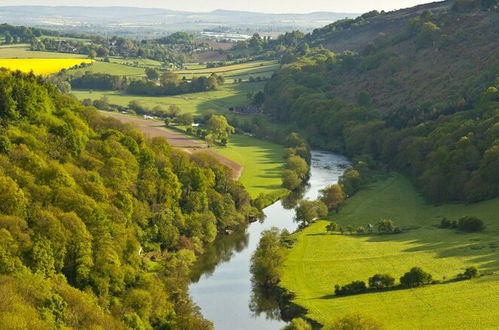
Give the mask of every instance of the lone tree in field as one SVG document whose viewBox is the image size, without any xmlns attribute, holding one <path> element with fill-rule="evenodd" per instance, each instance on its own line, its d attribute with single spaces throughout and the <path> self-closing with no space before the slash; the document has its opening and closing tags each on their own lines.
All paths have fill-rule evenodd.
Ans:
<svg viewBox="0 0 499 330">
<path fill-rule="evenodd" d="M 340 227 L 336 222 L 333 222 L 329 223 L 326 227 L 326 231 L 329 233 L 331 233 L 339 231 Z"/>
<path fill-rule="evenodd" d="M 338 184 L 334 184 L 320 191 L 320 198 L 323 203 L 325 203 L 329 210 L 333 210 L 338 212 L 340 207 L 344 202 L 346 197 L 344 191 L 343 193 L 342 187 Z"/>
<path fill-rule="evenodd" d="M 207 129 L 208 131 L 216 141 L 228 143 L 229 136 L 235 132 L 235 128 L 228 124 L 227 119 L 222 115 L 212 115 L 207 124 Z"/>
<path fill-rule="evenodd" d="M 146 76 L 148 80 L 155 81 L 157 81 L 158 80 L 160 76 L 160 72 L 157 70 L 153 68 L 146 68 L 145 71 Z"/>
<path fill-rule="evenodd" d="M 400 278 L 400 282 L 403 287 L 407 287 L 407 288 L 423 286 L 423 285 L 430 284 L 432 281 L 432 275 L 424 271 L 419 267 L 413 267 L 410 271 L 406 273 Z"/>
<path fill-rule="evenodd" d="M 321 217 L 325 217 L 327 214 L 327 207 L 323 202 L 319 201 L 315 201 L 301 200 L 296 210 L 296 214 L 295 218 L 303 224 L 307 225 L 312 222 L 316 219 Z"/>
<path fill-rule="evenodd" d="M 167 114 L 170 118 L 178 118 L 181 113 L 181 109 L 178 105 L 172 104 L 168 107 Z"/>
</svg>

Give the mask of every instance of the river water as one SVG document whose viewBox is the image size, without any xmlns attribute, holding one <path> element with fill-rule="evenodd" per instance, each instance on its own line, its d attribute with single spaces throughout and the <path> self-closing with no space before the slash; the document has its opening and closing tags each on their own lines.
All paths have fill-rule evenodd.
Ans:
<svg viewBox="0 0 499 330">
<path fill-rule="evenodd" d="M 294 220 L 295 210 L 290 208 L 290 202 L 280 201 L 264 209 L 265 221 L 250 224 L 245 232 L 237 232 L 232 235 L 219 238 L 199 259 L 195 267 L 193 278 L 189 289 L 192 299 L 201 309 L 203 316 L 213 322 L 216 330 L 246 330 L 279 329 L 287 324 L 274 313 L 270 318 L 268 313 L 255 314 L 250 307 L 252 291 L 250 268 L 250 259 L 258 244 L 262 231 L 275 227 L 293 232 L 297 229 L 297 224 Z M 320 190 L 329 185 L 336 183 L 349 163 L 345 157 L 332 153 L 320 151 L 312 151 L 311 174 L 309 183 L 303 194 L 303 198 L 312 200 L 317 198 Z"/>
</svg>

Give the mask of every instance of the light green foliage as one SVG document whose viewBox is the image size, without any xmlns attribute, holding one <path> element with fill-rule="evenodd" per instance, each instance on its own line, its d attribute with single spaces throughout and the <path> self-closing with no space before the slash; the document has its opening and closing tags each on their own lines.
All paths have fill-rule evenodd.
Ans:
<svg viewBox="0 0 499 330">
<path fill-rule="evenodd" d="M 229 125 L 226 118 L 222 115 L 212 115 L 208 121 L 207 126 L 207 130 L 213 137 L 217 141 L 225 141 L 224 145 L 226 145 L 230 135 L 234 133 L 235 129 Z"/>
<path fill-rule="evenodd" d="M 424 328 L 440 328 L 445 327 L 470 329 L 493 327 L 499 322 L 498 316 L 489 312 L 499 308 L 499 300 L 495 293 L 499 288 L 499 277 L 493 273 L 499 269 L 499 256 L 496 248 L 499 226 L 496 220 L 499 200 L 495 199 L 475 204 L 454 204 L 435 206 L 425 203 L 406 179 L 397 174 L 381 180 L 360 191 L 349 199 L 341 211 L 331 218 L 345 228 L 375 223 L 381 219 L 396 219 L 396 224 L 403 229 L 402 233 L 395 235 L 324 235 L 328 221 L 318 221 L 295 235 L 297 241 L 286 259 L 283 269 L 281 285 L 297 295 L 293 301 L 309 310 L 308 316 L 327 326 L 334 324 L 338 318 L 351 313 L 357 313 L 376 319 L 389 329 Z M 481 270 L 482 276 L 471 281 L 462 281 L 426 286 L 420 288 L 389 291 L 329 299 L 335 284 L 345 285 L 355 280 L 367 280 L 375 274 L 388 274 L 398 279 L 413 267 L 420 267 L 432 275 L 434 280 L 452 279 L 472 264 Z M 441 216 L 456 220 L 463 215 L 473 215 L 483 220 L 487 226 L 483 232 L 465 234 L 456 230 L 443 230 L 436 227 Z"/>
<path fill-rule="evenodd" d="M 295 218 L 299 221 L 306 225 L 307 225 L 314 221 L 324 217 L 327 215 L 327 207 L 324 203 L 320 201 L 316 201 L 302 200 L 296 209 L 296 214 Z"/>
<path fill-rule="evenodd" d="M 10 142 L 10 150 L 0 155 L 0 325 L 12 329 L 14 324 L 22 328 L 101 328 L 122 329 L 127 325 L 149 329 L 153 327 L 164 328 L 205 329 L 210 325 L 196 313 L 187 294 L 190 267 L 206 244 L 213 241 L 219 231 L 243 225 L 252 209 L 249 196 L 242 186 L 231 179 L 229 171 L 209 155 L 199 156 L 172 149 L 163 138 L 147 139 L 135 129 L 99 115 L 95 109 L 83 106 L 71 97 L 62 95 L 53 87 L 30 75 L 0 72 L 0 93 L 7 96 L 1 101 L 10 105 L 0 111 L 2 133 Z M 151 274 L 148 264 L 152 255 L 165 261 L 163 272 Z"/>
</svg>

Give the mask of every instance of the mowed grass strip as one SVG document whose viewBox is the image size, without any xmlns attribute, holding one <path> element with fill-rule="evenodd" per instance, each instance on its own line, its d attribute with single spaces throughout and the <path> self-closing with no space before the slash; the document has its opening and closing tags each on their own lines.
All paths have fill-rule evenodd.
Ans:
<svg viewBox="0 0 499 330">
<path fill-rule="evenodd" d="M 89 63 L 93 60 L 83 59 L 0 59 L 0 67 L 15 71 L 15 70 L 19 70 L 24 72 L 28 72 L 32 71 L 36 74 L 42 75 L 46 75 L 58 72 L 63 69 L 67 69 L 79 64 L 84 63 Z"/>
<path fill-rule="evenodd" d="M 499 275 L 495 274 L 499 269 L 499 199 L 469 205 L 455 204 L 435 207 L 424 202 L 407 180 L 399 175 L 393 175 L 354 195 L 339 213 L 332 218 L 344 227 L 350 225 L 354 228 L 360 225 L 373 224 L 384 218 L 389 218 L 405 230 L 403 234 L 385 235 L 346 235 L 326 234 L 325 227 L 328 221 L 319 221 L 295 235 L 298 240 L 288 256 L 283 270 L 282 285 L 296 294 L 295 302 L 310 310 L 308 316 L 326 325 L 345 314 L 358 313 L 370 316 L 378 320 L 388 329 L 495 329 L 499 323 L 499 299 Z M 476 280 L 432 285 L 424 288 L 365 294 L 338 298 L 333 296 L 335 284 L 343 285 L 355 280 L 367 281 L 369 277 L 377 273 L 389 273 L 397 279 L 412 267 L 419 266 L 431 273 L 436 280 L 452 279 L 470 265 L 477 266 L 486 276 Z M 485 232 L 469 234 L 453 230 L 436 228 L 441 216 L 456 220 L 463 215 L 474 215 L 484 220 L 487 225 Z"/>
<path fill-rule="evenodd" d="M 281 175 L 283 168 L 283 159 L 284 147 L 280 145 L 248 136 L 238 134 L 231 136 L 228 146 L 222 147 L 217 147 L 213 149 L 218 153 L 236 162 L 244 167 L 240 180 L 249 192 L 252 198 L 256 198 L 261 193 L 266 194 L 281 189 Z"/>
</svg>

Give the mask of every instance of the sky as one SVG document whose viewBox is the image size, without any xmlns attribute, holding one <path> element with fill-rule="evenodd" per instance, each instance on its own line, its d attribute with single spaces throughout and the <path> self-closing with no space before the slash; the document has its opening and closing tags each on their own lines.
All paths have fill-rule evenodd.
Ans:
<svg viewBox="0 0 499 330">
<path fill-rule="evenodd" d="M 404 0 L 143 0 L 139 1 L 135 0 L 0 0 L 0 6 L 17 5 L 45 5 L 50 6 L 54 5 L 75 6 L 123 6 L 157 8 L 161 8 L 177 10 L 202 12 L 218 9 L 236 10 L 271 13 L 306 13 L 318 11 L 324 11 L 348 13 L 363 13 L 374 9 L 381 10 L 391 10 L 409 7 L 419 4 L 431 2 L 432 1 Z"/>
</svg>

